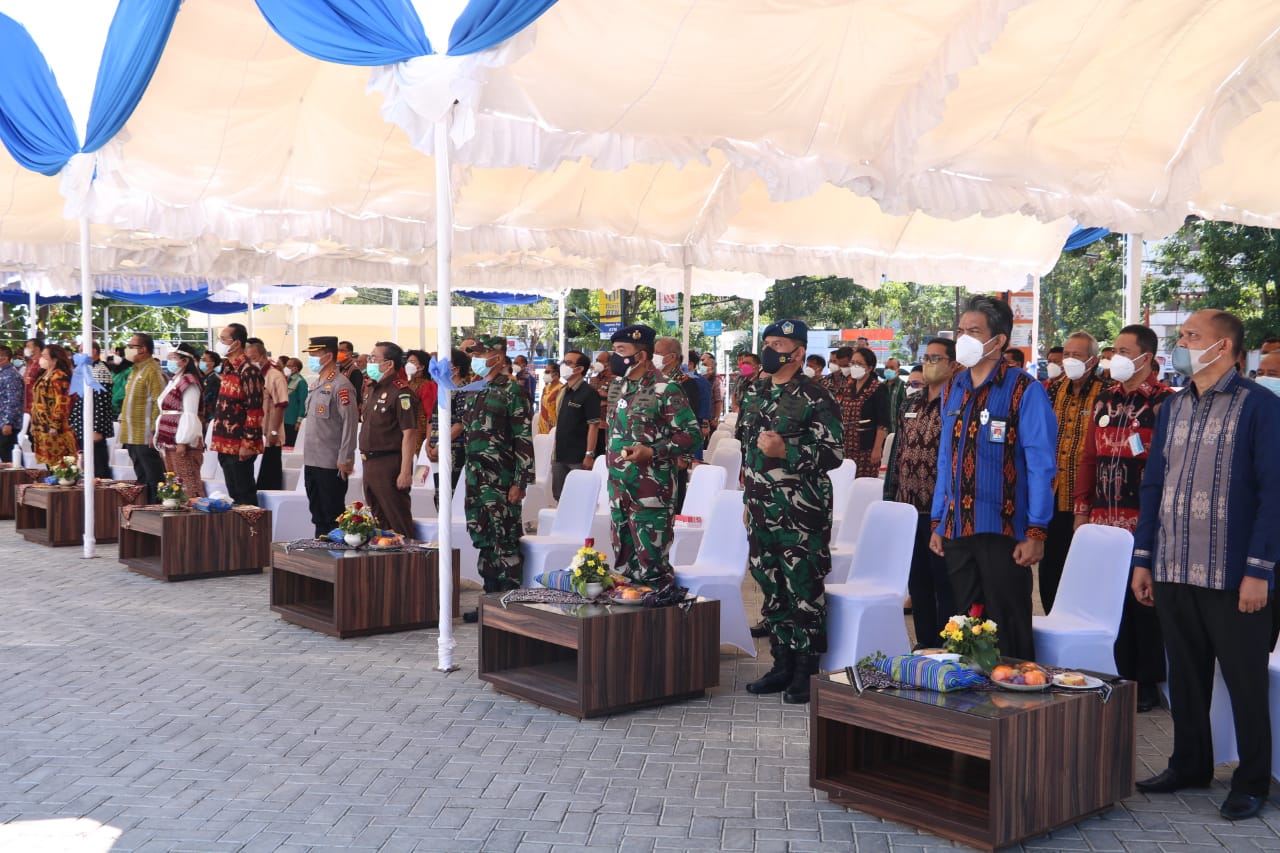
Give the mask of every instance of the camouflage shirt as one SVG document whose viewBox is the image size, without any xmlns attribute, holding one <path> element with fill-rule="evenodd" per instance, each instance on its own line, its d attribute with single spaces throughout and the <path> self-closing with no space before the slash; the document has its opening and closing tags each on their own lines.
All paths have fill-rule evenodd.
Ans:
<svg viewBox="0 0 1280 853">
<path fill-rule="evenodd" d="M 468 477 L 503 488 L 515 485 L 526 489 L 535 479 L 531 426 L 531 403 L 523 388 L 508 375 L 502 374 L 493 378 L 486 388 L 470 393 L 463 428 Z"/>
<path fill-rule="evenodd" d="M 840 465 L 844 458 L 842 425 L 839 408 L 831 394 L 824 386 L 799 373 L 793 379 L 777 386 L 768 378 L 751 383 L 744 389 L 736 435 L 742 443 L 744 460 L 744 486 L 748 504 L 790 507 L 788 515 L 805 508 L 813 508 L 819 515 L 825 511 L 826 524 L 830 524 L 832 489 L 827 473 Z M 767 457 L 756 445 L 759 433 L 766 430 L 778 431 L 786 445 L 786 458 Z M 814 524 L 823 523 L 815 517 Z"/>
<path fill-rule="evenodd" d="M 606 413 L 607 435 L 607 462 L 610 479 L 636 499 L 657 499 L 654 505 L 668 503 L 673 499 L 675 463 L 679 457 L 692 455 L 701 448 L 701 436 L 697 420 L 683 391 L 674 383 L 650 370 L 638 379 L 615 378 L 610 386 Z M 622 461 L 619 457 L 622 448 L 640 444 L 653 450 L 653 458 L 643 466 Z"/>
</svg>

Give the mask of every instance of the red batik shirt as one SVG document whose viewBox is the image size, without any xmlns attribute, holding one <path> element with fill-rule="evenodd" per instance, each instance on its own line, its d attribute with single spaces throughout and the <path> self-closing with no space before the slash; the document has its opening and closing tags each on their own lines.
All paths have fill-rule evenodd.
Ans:
<svg viewBox="0 0 1280 853">
<path fill-rule="evenodd" d="M 256 455 L 264 452 L 262 435 L 264 382 L 260 370 L 241 353 L 223 360 L 220 388 L 215 406 L 213 432 L 210 449 L 216 453 L 237 454 L 246 446 Z"/>
<path fill-rule="evenodd" d="M 1175 391 L 1150 375 L 1135 391 L 1127 392 L 1118 382 L 1100 393 L 1095 403 L 1075 480 L 1074 514 L 1088 516 L 1089 522 L 1135 531 L 1139 514 L 1139 491 L 1153 434 L 1157 410 L 1160 404 Z"/>
</svg>

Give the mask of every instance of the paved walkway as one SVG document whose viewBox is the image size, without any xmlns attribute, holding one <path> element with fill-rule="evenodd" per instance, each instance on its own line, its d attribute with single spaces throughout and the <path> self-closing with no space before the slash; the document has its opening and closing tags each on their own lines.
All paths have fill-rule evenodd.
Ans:
<svg viewBox="0 0 1280 853">
<path fill-rule="evenodd" d="M 497 694 L 476 679 L 476 628 L 457 623 L 459 673 L 434 673 L 435 631 L 339 641 L 282 622 L 267 609 L 268 577 L 244 577 L 167 585 L 130 573 L 115 562 L 115 546 L 101 546 L 99 560 L 82 561 L 76 549 L 51 550 L 25 544 L 3 521 L 0 537 L 0 850 L 147 851 L 647 851 L 690 850 L 797 851 L 922 851 L 957 848 L 933 836 L 832 805 L 808 786 L 808 710 L 745 694 L 741 686 L 764 670 L 764 661 L 724 651 L 720 687 L 705 699 L 584 723 Z M 1216 816 L 1230 770 L 1221 767 L 1213 790 L 1176 797 L 1135 795 L 1111 813 L 1025 845 L 1034 850 L 1280 850 L 1280 809 L 1234 826 Z M 1139 775 L 1162 766 L 1170 735 L 1166 713 L 1139 717 Z"/>
</svg>

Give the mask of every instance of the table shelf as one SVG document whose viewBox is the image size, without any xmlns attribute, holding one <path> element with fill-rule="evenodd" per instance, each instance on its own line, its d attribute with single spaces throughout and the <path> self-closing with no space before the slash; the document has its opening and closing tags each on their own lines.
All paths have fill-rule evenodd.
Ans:
<svg viewBox="0 0 1280 853">
<path fill-rule="evenodd" d="M 132 571 L 161 581 L 180 581 L 261 573 L 270 560 L 271 515 L 265 511 L 252 521 L 235 512 L 213 513 L 145 508 L 133 510 L 126 524 L 121 509 L 119 560 Z"/>
</svg>

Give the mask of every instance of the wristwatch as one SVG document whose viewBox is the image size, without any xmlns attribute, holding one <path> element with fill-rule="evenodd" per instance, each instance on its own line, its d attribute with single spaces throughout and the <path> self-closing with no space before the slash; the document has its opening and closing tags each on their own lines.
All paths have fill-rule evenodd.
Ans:
<svg viewBox="0 0 1280 853">
<path fill-rule="evenodd" d="M 595 458 L 596 454 L 590 451 L 585 454 L 585 458 Z"/>
</svg>

